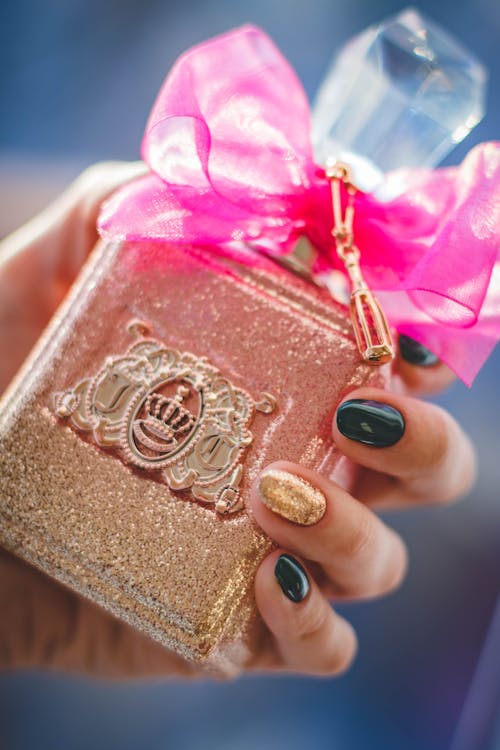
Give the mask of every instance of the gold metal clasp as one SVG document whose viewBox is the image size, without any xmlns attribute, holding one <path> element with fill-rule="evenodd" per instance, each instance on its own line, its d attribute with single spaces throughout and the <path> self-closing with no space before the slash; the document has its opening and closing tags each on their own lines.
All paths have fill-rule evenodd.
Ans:
<svg viewBox="0 0 500 750">
<path fill-rule="evenodd" d="M 358 190 L 353 183 L 350 167 L 342 162 L 336 162 L 326 166 L 326 175 L 330 182 L 331 187 L 334 222 L 332 233 L 336 243 L 337 254 L 343 262 L 351 283 L 350 313 L 357 344 L 363 360 L 378 365 L 391 361 L 394 357 L 394 349 L 391 335 L 385 315 L 377 299 L 364 280 L 360 265 L 360 253 L 354 242 L 353 224 L 355 211 L 354 206 L 354 198 Z M 343 213 L 342 206 L 342 184 L 347 194 L 347 204 Z"/>
</svg>

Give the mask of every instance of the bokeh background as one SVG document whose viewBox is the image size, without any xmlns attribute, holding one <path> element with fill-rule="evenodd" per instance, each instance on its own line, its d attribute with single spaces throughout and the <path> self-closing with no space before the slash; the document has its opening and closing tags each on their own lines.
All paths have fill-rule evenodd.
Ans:
<svg viewBox="0 0 500 750">
<path fill-rule="evenodd" d="M 500 352 L 492 357 L 470 392 L 459 383 L 438 399 L 468 427 L 481 457 L 479 483 L 468 499 L 451 509 L 419 510 L 389 517 L 409 543 L 412 565 L 403 590 L 382 602 L 343 608 L 358 630 L 361 645 L 358 661 L 347 676 L 337 681 L 300 678 L 245 678 L 235 683 L 106 683 L 31 672 L 0 677 L 0 750 L 212 750 L 286 750 L 498 750 L 500 746 L 500 612 L 494 613 L 500 585 L 499 404 Z M 53 198 L 82 168 L 98 159 L 137 159 L 144 122 L 160 83 L 177 55 L 190 45 L 249 20 L 264 27 L 290 59 L 312 97 L 334 50 L 360 29 L 403 7 L 406 3 L 362 0 L 181 0 L 1 0 L 0 11 L 0 237 L 18 225 Z M 450 29 L 491 68 L 488 116 L 447 161 L 456 163 L 475 142 L 500 138 L 500 5 L 497 0 L 441 0 L 437 3 L 426 0 L 417 6 Z"/>
</svg>

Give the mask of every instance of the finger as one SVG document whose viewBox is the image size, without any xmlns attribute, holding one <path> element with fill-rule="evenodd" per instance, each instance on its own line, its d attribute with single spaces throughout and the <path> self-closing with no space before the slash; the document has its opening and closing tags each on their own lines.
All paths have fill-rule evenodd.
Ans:
<svg viewBox="0 0 500 750">
<path fill-rule="evenodd" d="M 32 257 L 40 252 L 44 257 L 45 274 L 52 265 L 63 263 L 84 251 L 84 255 L 88 253 L 97 237 L 96 223 L 101 203 L 116 189 L 123 184 L 144 174 L 148 167 L 142 162 L 104 162 L 93 165 L 80 174 L 58 198 L 39 214 L 20 228 L 1 241 L 0 246 L 0 272 L 3 272 L 5 265 L 18 255 L 29 250 Z M 75 234 L 77 229 L 81 231 L 82 237 Z"/>
<path fill-rule="evenodd" d="M 394 369 L 395 382 L 401 392 L 417 395 L 432 394 L 442 391 L 454 382 L 456 378 L 454 374 L 447 366 L 443 364 L 433 352 L 412 338 L 401 334 L 398 340 L 398 356 L 395 362 Z"/>
<path fill-rule="evenodd" d="M 454 419 L 440 407 L 416 399 L 371 388 L 362 388 L 349 394 L 349 398 L 342 402 L 337 410 L 333 426 L 333 438 L 340 451 L 357 464 L 374 472 L 372 479 L 378 478 L 379 482 L 374 482 L 371 500 L 383 499 L 380 493 L 389 489 L 394 493 L 399 493 L 401 503 L 414 501 L 423 502 L 448 502 L 461 496 L 470 488 L 475 476 L 475 454 L 471 442 Z M 367 499 L 365 486 L 363 499 Z M 363 481 L 369 481 L 370 474 Z"/>
<path fill-rule="evenodd" d="M 140 163 L 107 163 L 95 165 L 84 172 L 58 199 L 39 215 L 0 243 L 0 350 L 8 355 L 0 358 L 0 393 L 19 367 L 59 304 L 97 239 L 96 222 L 101 202 L 121 184 L 142 174 L 147 167 Z"/>
<path fill-rule="evenodd" d="M 256 522 L 276 542 L 299 556 L 319 564 L 332 584 L 329 590 L 331 594 L 343 598 L 370 597 L 386 593 L 400 584 L 406 569 L 406 550 L 402 540 L 365 506 L 337 485 L 318 473 L 289 462 L 279 461 L 265 468 L 251 493 L 250 502 Z M 323 514 L 320 519 L 317 515 L 309 516 L 310 505 L 318 505 L 319 497 L 323 498 Z M 308 517 L 317 522 L 310 525 L 300 525 L 308 522 Z M 298 508 L 303 511 L 303 515 L 297 513 Z"/>
<path fill-rule="evenodd" d="M 354 658 L 356 650 L 356 637 L 351 626 L 334 612 L 302 564 L 283 550 L 277 550 L 269 555 L 258 569 L 255 581 L 255 591 L 257 606 L 264 621 L 274 637 L 277 650 L 281 658 L 281 663 L 277 662 L 275 666 L 296 672 L 317 675 L 337 675 L 346 670 Z"/>
</svg>

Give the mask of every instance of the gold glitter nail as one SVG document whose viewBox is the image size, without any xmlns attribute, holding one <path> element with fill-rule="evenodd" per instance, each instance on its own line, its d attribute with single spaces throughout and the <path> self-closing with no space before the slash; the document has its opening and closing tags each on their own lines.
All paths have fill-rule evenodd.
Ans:
<svg viewBox="0 0 500 750">
<path fill-rule="evenodd" d="M 323 517 L 326 507 L 326 500 L 324 494 L 304 479 L 298 476 L 285 471 L 270 469 L 261 476 L 259 486 L 262 501 L 270 510 L 286 519 L 301 525 L 309 526 L 316 523 Z"/>
</svg>

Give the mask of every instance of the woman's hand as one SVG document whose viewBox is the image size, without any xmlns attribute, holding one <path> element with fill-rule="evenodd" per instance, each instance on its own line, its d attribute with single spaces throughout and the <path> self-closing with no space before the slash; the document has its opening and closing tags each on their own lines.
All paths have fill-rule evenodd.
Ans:
<svg viewBox="0 0 500 750">
<path fill-rule="evenodd" d="M 306 673 L 332 675 L 345 670 L 355 654 L 356 640 L 350 625 L 333 611 L 328 602 L 376 597 L 390 592 L 401 583 L 408 562 L 403 540 L 372 511 L 373 507 L 402 508 L 415 504 L 444 503 L 457 498 L 469 488 L 474 476 L 474 456 L 471 444 L 452 417 L 438 407 L 404 395 L 397 395 L 371 388 L 362 388 L 351 393 L 338 408 L 333 426 L 333 437 L 340 450 L 362 468 L 352 494 L 317 473 L 287 462 L 278 462 L 265 469 L 252 496 L 252 506 L 257 522 L 280 545 L 280 549 L 268 556 L 259 569 L 256 581 L 257 602 L 263 618 L 274 636 L 273 646 L 262 664 Z M 303 527 L 284 518 L 282 514 L 298 518 L 310 504 L 314 513 L 321 505 L 314 490 L 319 490 L 324 499 L 325 512 L 319 522 Z M 377 439 L 387 442 L 389 432 L 391 445 L 376 447 Z M 367 439 L 373 444 L 367 445 L 359 441 Z M 297 484 L 295 477 L 306 480 Z"/>
<path fill-rule="evenodd" d="M 317 473 L 284 461 L 266 467 L 252 492 L 251 503 L 256 522 L 281 546 L 262 562 L 255 579 L 256 602 L 269 630 L 268 642 L 247 669 L 292 671 L 333 676 L 350 664 L 357 647 L 352 627 L 331 608 L 329 601 L 382 596 L 397 587 L 403 578 L 407 563 L 405 546 L 400 537 L 377 517 L 371 508 L 402 508 L 416 503 L 449 502 L 465 492 L 474 478 L 474 457 L 471 444 L 455 421 L 439 407 L 416 400 L 411 394 L 436 392 L 450 383 L 453 375 L 426 351 L 403 338 L 395 375 L 396 393 L 364 388 L 351 393 L 338 408 L 332 427 L 334 440 L 342 452 L 361 467 L 352 495 Z M 45 666 L 111 677 L 135 677 L 197 674 L 198 669 L 6 552 L 0 550 L 0 667 Z M 6 386 L 50 318 L 96 240 L 95 225 L 100 204 L 118 185 L 143 173 L 144 164 L 109 164 L 89 168 L 48 210 L 5 240 L 0 247 L 0 346 L 9 356 L 0 359 L 0 391 Z"/>
</svg>

